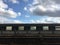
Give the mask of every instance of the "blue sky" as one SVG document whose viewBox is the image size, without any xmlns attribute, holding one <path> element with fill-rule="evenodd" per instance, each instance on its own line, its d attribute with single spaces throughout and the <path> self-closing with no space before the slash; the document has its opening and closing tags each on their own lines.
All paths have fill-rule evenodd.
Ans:
<svg viewBox="0 0 60 45">
<path fill-rule="evenodd" d="M 0 22 L 3 23 L 60 23 L 60 14 L 59 16 L 60 12 L 60 6 L 59 8 L 60 4 L 60 0 L 56 1 L 58 0 L 0 0 L 0 4 L 1 2 L 0 7 L 0 20 L 1 18 Z"/>
</svg>

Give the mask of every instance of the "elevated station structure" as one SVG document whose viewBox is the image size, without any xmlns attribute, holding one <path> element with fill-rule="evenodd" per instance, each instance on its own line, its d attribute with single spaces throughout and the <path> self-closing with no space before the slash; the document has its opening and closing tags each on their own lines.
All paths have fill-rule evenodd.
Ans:
<svg viewBox="0 0 60 45">
<path fill-rule="evenodd" d="M 17 43 L 17 45 L 21 45 L 22 43 L 22 45 L 26 44 L 27 45 L 31 44 L 32 45 L 50 45 L 54 44 L 55 45 L 60 44 L 60 24 L 0 24 L 0 43 L 3 44 L 8 44 L 13 45 L 10 43 Z M 30 42 L 31 42 L 31 43 L 30 44 Z M 19 44 L 19 43 L 20 43 L 20 44 Z"/>
<path fill-rule="evenodd" d="M 46 36 L 60 36 L 60 24 L 0 24 L 0 36 L 14 36 L 19 37 L 17 36 L 25 38 L 30 37 L 28 38 L 34 37 L 38 37 L 39 38 L 43 36 L 43 37 Z"/>
</svg>

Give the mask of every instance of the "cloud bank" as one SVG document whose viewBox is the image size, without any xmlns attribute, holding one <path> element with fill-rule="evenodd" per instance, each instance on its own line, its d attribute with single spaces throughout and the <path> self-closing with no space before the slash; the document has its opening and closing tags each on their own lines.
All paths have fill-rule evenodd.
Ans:
<svg viewBox="0 0 60 45">
<path fill-rule="evenodd" d="M 55 17 L 57 18 L 51 17 L 47 17 L 45 18 L 34 20 L 33 19 L 29 21 L 31 22 L 29 23 L 40 23 L 38 24 L 43 23 L 60 23 L 60 17 Z"/>
<path fill-rule="evenodd" d="M 29 10 L 32 14 L 36 15 L 45 16 L 55 17 L 59 17 L 60 15 L 60 0 L 33 0 L 32 4 L 29 5 Z"/>
</svg>

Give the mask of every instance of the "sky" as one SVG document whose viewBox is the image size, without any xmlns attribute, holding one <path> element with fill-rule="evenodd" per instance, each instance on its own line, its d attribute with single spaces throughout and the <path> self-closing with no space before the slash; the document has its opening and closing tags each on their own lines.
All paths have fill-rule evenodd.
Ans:
<svg viewBox="0 0 60 45">
<path fill-rule="evenodd" d="M 0 0 L 0 22 L 1 24 L 10 23 L 60 23 L 60 0 Z"/>
</svg>

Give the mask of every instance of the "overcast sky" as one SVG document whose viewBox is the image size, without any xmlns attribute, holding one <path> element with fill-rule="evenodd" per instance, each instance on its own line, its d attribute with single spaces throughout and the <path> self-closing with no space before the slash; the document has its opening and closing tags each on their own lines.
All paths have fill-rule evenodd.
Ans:
<svg viewBox="0 0 60 45">
<path fill-rule="evenodd" d="M 60 23 L 60 0 L 0 0 L 0 23 Z"/>
</svg>

